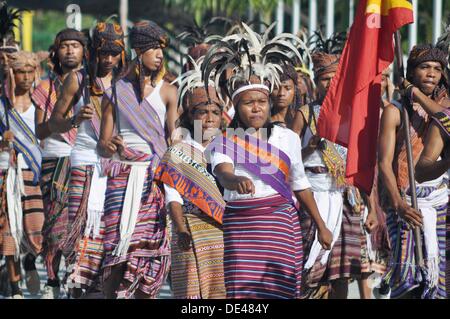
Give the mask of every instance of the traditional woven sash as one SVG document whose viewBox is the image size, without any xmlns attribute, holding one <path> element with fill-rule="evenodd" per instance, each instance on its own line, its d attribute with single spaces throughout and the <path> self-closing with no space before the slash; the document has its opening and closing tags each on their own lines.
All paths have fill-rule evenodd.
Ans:
<svg viewBox="0 0 450 319">
<path fill-rule="evenodd" d="M 176 189 L 181 196 L 196 206 L 203 212 L 221 224 L 224 210 L 225 210 L 225 203 L 213 177 L 206 169 L 207 165 L 206 160 L 202 152 L 192 145 L 185 142 L 181 142 L 168 148 L 168 150 L 163 157 L 155 173 L 155 180 L 158 180 Z"/>
<path fill-rule="evenodd" d="M 165 133 L 158 114 L 146 98 L 141 102 L 138 100 L 139 94 L 132 82 L 127 79 L 123 79 L 116 82 L 117 98 L 117 106 L 122 117 L 127 119 L 129 123 L 134 129 L 148 144 L 152 146 L 153 151 L 157 154 L 159 158 L 162 158 L 167 148 L 167 143 L 165 139 Z M 109 89 L 105 94 L 113 105 L 115 102 L 111 95 L 113 90 Z"/>
<path fill-rule="evenodd" d="M 289 172 L 291 164 L 289 157 L 282 151 L 269 143 L 246 134 L 243 139 L 235 135 L 228 138 L 224 136 L 215 138 L 207 148 L 208 152 L 217 152 L 229 156 L 235 164 L 240 164 L 247 170 L 258 177 L 287 199 L 292 202 L 292 191 L 289 182 Z"/>
<path fill-rule="evenodd" d="M 48 79 L 42 80 L 38 86 L 34 91 L 32 95 L 32 99 L 35 105 L 39 108 L 44 111 L 45 117 L 47 121 L 50 117 L 56 104 L 58 93 L 58 91 L 55 85 L 56 79 L 52 79 L 51 77 Z M 77 133 L 77 129 L 72 129 L 65 133 L 59 133 L 65 142 L 72 146 L 74 145 Z M 67 116 L 71 116 L 72 112 L 71 110 Z"/>
<path fill-rule="evenodd" d="M 8 110 L 10 129 L 14 135 L 13 146 L 16 151 L 22 155 L 29 168 L 33 173 L 33 184 L 38 184 L 39 180 L 41 168 L 42 156 L 38 141 L 31 129 L 23 120 L 19 113 L 13 109 Z M 2 100 L 0 107 L 0 134 L 4 133 L 6 129 L 5 124 L 5 108 Z"/>
<path fill-rule="evenodd" d="M 326 140 L 325 149 L 321 151 L 323 160 L 331 175 L 335 178 L 337 186 L 341 187 L 346 184 L 345 179 L 345 169 L 346 149 L 339 145 Z M 320 105 L 316 104 L 314 105 L 308 104 L 301 107 L 300 111 L 303 115 L 307 125 L 308 125 L 313 135 L 317 135 L 317 130 L 316 125 L 320 110 Z"/>
<path fill-rule="evenodd" d="M 450 139 L 450 109 L 445 109 L 444 111 L 436 113 L 433 118 L 434 122 L 435 120 L 436 122 L 446 135 L 448 139 L 449 137 Z"/>
</svg>

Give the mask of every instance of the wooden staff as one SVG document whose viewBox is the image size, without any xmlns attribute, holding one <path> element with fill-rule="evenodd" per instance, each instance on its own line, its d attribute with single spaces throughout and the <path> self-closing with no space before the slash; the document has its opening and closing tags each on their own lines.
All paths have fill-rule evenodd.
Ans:
<svg viewBox="0 0 450 319">
<path fill-rule="evenodd" d="M 402 101 L 402 115 L 405 138 L 407 157 L 409 180 L 409 186 L 411 197 L 412 208 L 413 208 L 419 212 L 417 200 L 415 176 L 411 142 L 410 135 L 410 126 L 409 117 L 407 109 L 406 100 L 403 96 Z M 399 31 L 396 31 L 394 36 L 395 38 L 395 55 L 396 57 L 399 76 L 396 83 L 400 88 L 401 80 L 404 76 L 403 54 L 401 46 L 401 36 Z M 417 226 L 414 228 L 415 258 L 416 264 L 422 269 L 424 266 L 424 262 L 422 248 L 421 228 Z"/>
</svg>

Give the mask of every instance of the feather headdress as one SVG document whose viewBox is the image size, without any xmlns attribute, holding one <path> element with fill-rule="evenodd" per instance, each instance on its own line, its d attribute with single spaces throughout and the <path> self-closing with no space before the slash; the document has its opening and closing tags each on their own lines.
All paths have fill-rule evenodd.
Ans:
<svg viewBox="0 0 450 319">
<path fill-rule="evenodd" d="M 312 47 L 311 52 L 322 52 L 328 54 L 341 54 L 345 45 L 347 38 L 347 32 L 340 32 L 334 33 L 328 38 L 325 37 L 320 29 L 315 31 L 314 31 L 313 35 L 309 38 L 308 42 L 310 47 Z"/>
<path fill-rule="evenodd" d="M 448 20 L 448 24 L 445 29 L 443 33 L 436 43 L 436 47 L 437 47 L 443 51 L 447 54 L 447 57 L 450 58 L 450 16 L 449 14 Z M 450 59 L 449 59 L 448 64 L 449 68 L 450 66 Z"/>
<path fill-rule="evenodd" d="M 214 81 L 215 87 L 222 87 L 226 95 L 232 99 L 241 92 L 244 86 L 250 86 L 255 83 L 256 78 L 261 89 L 266 84 L 267 91 L 271 92 L 273 88 L 281 83 L 280 76 L 282 69 L 281 65 L 285 63 L 295 65 L 295 59 L 302 61 L 302 57 L 297 48 L 299 46 L 307 46 L 296 36 L 291 34 L 285 33 L 270 38 L 270 34 L 274 27 L 275 23 L 268 28 L 265 33 L 261 35 L 252 30 L 247 24 L 242 23 L 242 27 L 239 32 L 226 36 L 212 46 L 205 57 L 201 67 L 203 79 L 210 79 L 212 72 Z M 225 102 L 220 89 L 218 93 L 220 101 Z"/>
<path fill-rule="evenodd" d="M 188 56 L 189 60 L 193 67 L 192 69 L 182 74 L 171 83 L 172 84 L 178 83 L 178 107 L 182 106 L 185 100 L 186 96 L 193 92 L 195 89 L 202 88 L 206 88 L 208 93 L 211 90 L 207 89 L 211 87 L 216 87 L 213 80 L 213 75 L 212 73 L 206 82 L 202 79 L 202 73 L 201 68 L 204 61 L 204 57 L 202 57 L 196 61 L 190 56 Z M 216 97 L 209 97 L 210 100 Z"/>
<path fill-rule="evenodd" d="M 23 9 L 9 9 L 6 1 L 2 1 L 4 2 L 0 2 L 0 41 L 1 39 L 0 48 L 1 51 L 12 52 L 19 51 L 19 45 L 15 42 L 13 29 L 17 26 L 15 21 L 21 21 L 21 13 L 27 11 Z"/>
</svg>

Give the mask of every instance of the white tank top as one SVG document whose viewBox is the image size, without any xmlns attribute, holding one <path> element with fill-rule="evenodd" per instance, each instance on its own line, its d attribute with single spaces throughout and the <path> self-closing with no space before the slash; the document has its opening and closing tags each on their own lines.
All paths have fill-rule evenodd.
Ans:
<svg viewBox="0 0 450 319">
<path fill-rule="evenodd" d="M 24 113 L 19 113 L 23 120 L 28 126 L 32 131 L 34 134 L 35 132 L 35 111 L 36 109 L 33 103 Z M 9 152 L 0 152 L 0 169 L 8 169 L 9 167 Z M 23 161 L 21 163 L 23 168 L 27 169 L 29 167 L 21 157 L 19 158 Z"/>
<path fill-rule="evenodd" d="M 121 135 L 126 145 L 131 148 L 135 149 L 147 154 L 151 154 L 152 150 L 150 146 L 136 131 L 130 124 L 126 118 L 122 115 L 119 120 L 120 121 Z M 154 109 L 157 113 L 163 128 L 165 127 L 166 115 L 166 106 L 161 98 L 160 91 L 164 81 L 160 81 L 153 91 L 146 98 L 146 99 Z"/>
<path fill-rule="evenodd" d="M 75 144 L 71 151 L 71 167 L 83 166 L 88 165 L 94 165 L 100 162 L 100 158 L 96 151 L 97 141 L 98 141 L 90 121 L 83 121 L 77 131 L 77 135 L 76 137 Z M 79 100 L 74 106 L 74 115 L 80 111 L 81 107 L 85 105 L 83 96 Z"/>
<path fill-rule="evenodd" d="M 43 158 L 58 158 L 70 156 L 72 148 L 69 144 L 62 140 L 59 134 L 52 134 L 52 135 L 43 140 L 42 155 Z"/>
</svg>

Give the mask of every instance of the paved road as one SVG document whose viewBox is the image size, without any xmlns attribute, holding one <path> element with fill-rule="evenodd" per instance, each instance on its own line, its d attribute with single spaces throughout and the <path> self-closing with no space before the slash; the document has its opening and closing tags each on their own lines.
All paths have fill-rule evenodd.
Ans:
<svg viewBox="0 0 450 319">
<path fill-rule="evenodd" d="M 41 291 L 46 283 L 47 279 L 46 271 L 42 262 L 42 258 L 39 256 L 36 262 L 36 267 L 38 271 L 41 283 Z M 172 296 L 169 285 L 166 282 L 162 288 L 158 299 L 170 299 Z M 36 296 L 31 296 L 26 287 L 23 281 L 20 286 L 24 294 L 24 299 L 41 299 L 41 292 Z M 88 299 L 99 299 L 104 297 L 100 294 L 92 294 L 87 296 Z M 67 298 L 67 295 L 65 291 L 62 291 L 60 298 Z M 59 277 L 62 278 L 64 272 L 60 271 Z M 0 299 L 5 299 L 5 297 L 0 294 Z M 63 263 L 59 269 L 64 269 Z M 0 264 L 3 264 L 4 261 L 1 261 Z"/>
<path fill-rule="evenodd" d="M 43 265 L 41 256 L 39 257 L 36 263 L 37 269 L 40 277 L 41 283 L 41 289 L 43 289 L 47 279 L 46 272 Z M 172 296 L 169 285 L 166 282 L 161 291 L 158 299 L 168 299 L 172 298 Z M 359 299 L 359 293 L 357 283 L 353 282 L 349 288 L 349 299 Z M 22 282 L 21 287 L 24 294 L 25 299 L 41 299 L 41 294 L 35 296 L 31 296 L 27 290 L 25 286 L 24 282 Z M 90 299 L 95 299 L 102 298 L 102 295 L 95 295 L 93 294 L 87 297 Z M 66 292 L 62 292 L 60 298 L 66 298 Z M 60 278 L 64 277 L 62 271 L 60 271 Z M 64 269 L 63 265 L 61 265 L 60 269 Z M 4 299 L 4 297 L 0 295 L 0 299 Z M 4 262 L 2 261 L 0 264 Z"/>
</svg>

